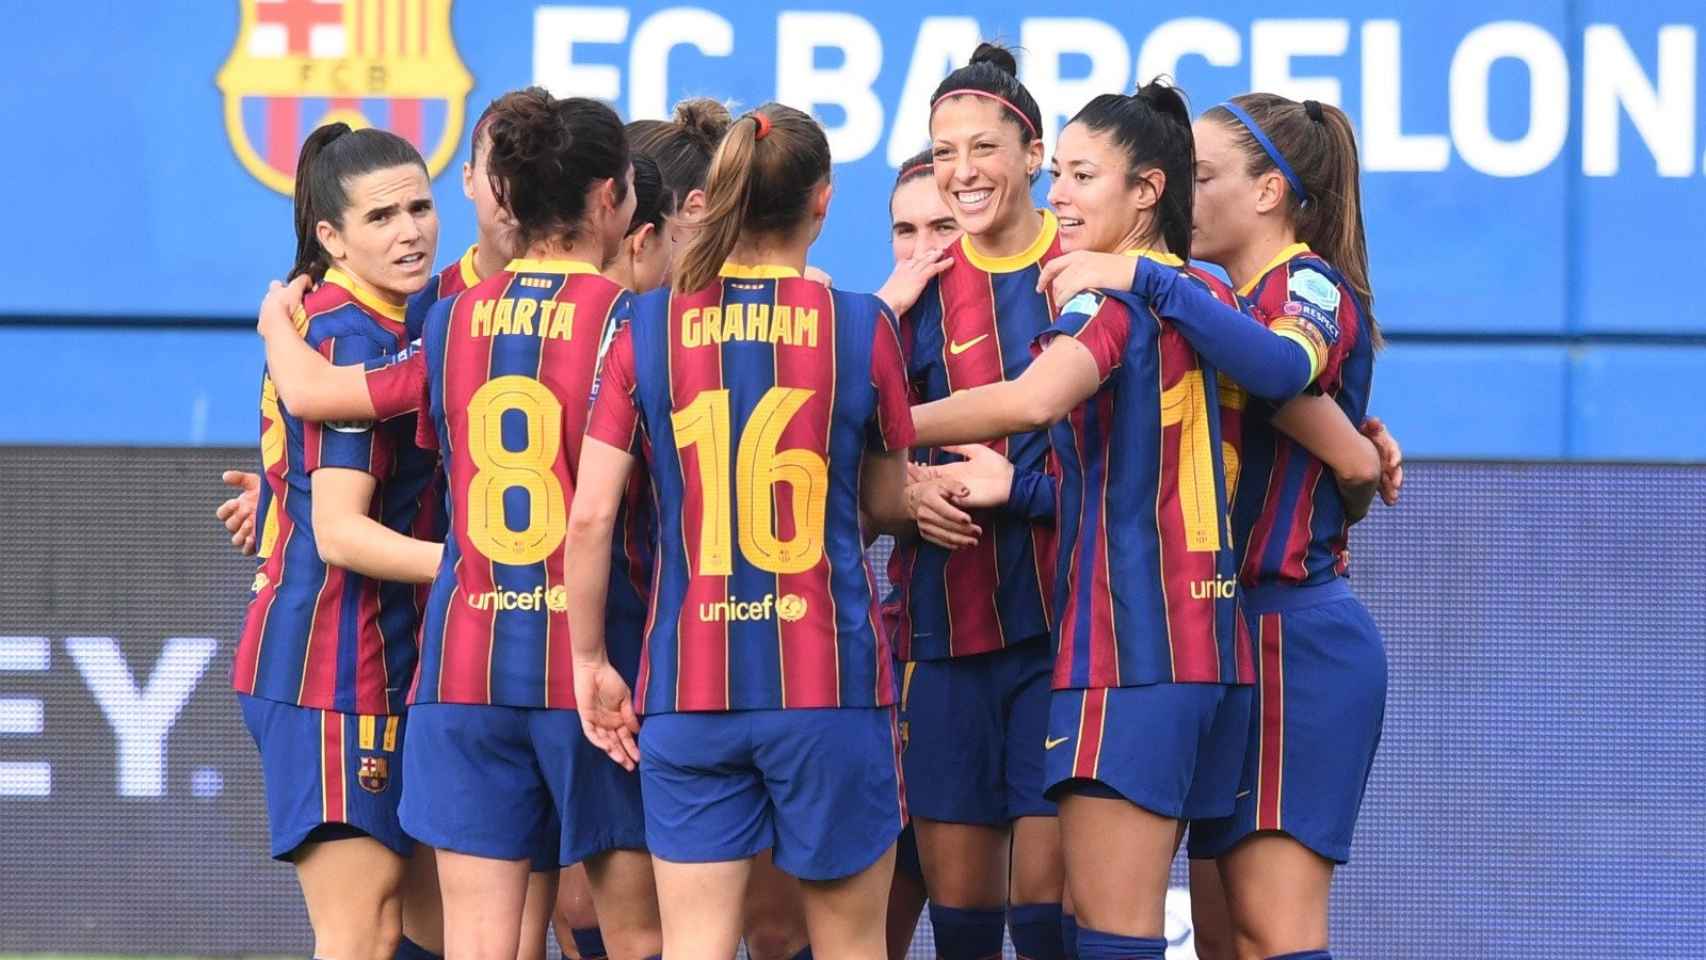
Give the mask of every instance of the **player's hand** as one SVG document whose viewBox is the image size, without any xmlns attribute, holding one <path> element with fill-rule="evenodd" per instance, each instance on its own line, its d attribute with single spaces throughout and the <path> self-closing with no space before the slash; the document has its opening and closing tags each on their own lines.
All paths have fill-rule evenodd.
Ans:
<svg viewBox="0 0 1706 960">
<path fill-rule="evenodd" d="M 640 757 L 636 738 L 640 724 L 633 709 L 631 690 L 626 682 L 608 661 L 592 664 L 577 661 L 574 668 L 577 709 L 585 737 L 614 761 L 630 771 L 635 770 Z"/>
<path fill-rule="evenodd" d="M 231 535 L 231 542 L 245 557 L 255 553 L 255 517 L 257 512 L 260 477 L 256 474 L 233 470 L 226 470 L 221 475 L 222 482 L 238 491 L 236 495 L 225 501 L 217 508 L 216 515 Z"/>
<path fill-rule="evenodd" d="M 933 477 L 907 486 L 906 495 L 908 512 L 918 526 L 919 532 L 924 539 L 950 550 L 975 546 L 981 535 L 981 530 L 973 521 L 970 515 L 955 505 L 955 500 L 966 496 L 970 492 L 958 481 Z M 938 468 L 925 468 L 933 472 Z"/>
<path fill-rule="evenodd" d="M 911 309 L 929 281 L 949 268 L 953 262 L 944 248 L 920 250 L 910 259 L 897 263 L 887 280 L 877 294 L 897 316 Z"/>
<path fill-rule="evenodd" d="M 803 271 L 803 278 L 819 283 L 827 287 L 833 285 L 832 277 L 825 271 L 815 266 L 807 265 Z"/>
<path fill-rule="evenodd" d="M 964 460 L 935 465 L 933 469 L 936 477 L 940 479 L 957 481 L 966 491 L 964 495 L 953 497 L 956 505 L 969 508 L 989 508 L 1003 506 L 1009 501 L 1014 471 L 1013 464 L 1007 457 L 982 444 L 966 444 L 943 447 L 944 451 L 961 456 Z"/>
<path fill-rule="evenodd" d="M 1379 454 L 1381 469 L 1379 484 L 1379 496 L 1388 507 L 1397 504 L 1403 482 L 1403 458 L 1400 446 L 1395 438 L 1378 418 L 1368 416 L 1362 424 L 1360 430 L 1375 446 Z"/>
<path fill-rule="evenodd" d="M 309 285 L 309 277 L 302 275 L 285 284 L 275 281 L 270 283 L 268 292 L 262 303 L 257 320 L 257 332 L 264 338 L 276 336 L 292 336 L 301 337 L 305 331 L 305 324 L 298 324 L 299 317 L 305 320 L 303 305 L 305 294 Z"/>
<path fill-rule="evenodd" d="M 1036 291 L 1049 293 L 1057 307 L 1064 304 L 1080 292 L 1100 288 L 1116 290 L 1127 290 L 1131 288 L 1136 266 L 1134 259 L 1125 255 L 1080 250 L 1062 254 L 1043 264 Z"/>
</svg>

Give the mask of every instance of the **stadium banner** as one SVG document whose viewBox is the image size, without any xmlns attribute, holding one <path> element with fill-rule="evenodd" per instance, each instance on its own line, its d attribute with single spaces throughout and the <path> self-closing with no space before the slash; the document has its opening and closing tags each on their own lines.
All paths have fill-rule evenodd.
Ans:
<svg viewBox="0 0 1706 960">
<path fill-rule="evenodd" d="M 1690 958 L 1706 957 L 1706 653 L 1695 585 L 1706 579 L 1706 558 L 1691 540 L 1662 532 L 1706 528 L 1706 467 L 1415 463 L 1399 508 L 1380 509 L 1352 534 L 1354 583 L 1383 631 L 1391 666 L 1385 732 L 1352 854 L 1334 889 L 1334 955 L 1347 960 Z M 259 764 L 229 686 L 228 671 L 253 567 L 231 549 L 213 518 L 221 470 L 253 459 L 249 450 L 0 447 L 0 743 L 0 952 L 304 956 L 311 944 L 291 868 L 268 860 Z M 1170 958 L 1192 957 L 1187 893 L 1169 895 Z M 928 958 L 926 924 L 913 955 Z"/>
<path fill-rule="evenodd" d="M 165 4 L 23 0 L 7 8 L 25 28 L 0 35 L 0 56 L 17 78 L 0 95 L 12 129 L 36 147 L 0 153 L 15 229 L 0 237 L 0 259 L 28 270 L 27 282 L 0 284 L 0 317 L 243 318 L 291 257 L 289 183 L 300 137 L 329 119 L 384 126 L 416 142 L 432 171 L 445 222 L 438 260 L 448 262 L 474 237 L 471 206 L 459 195 L 471 121 L 496 94 L 531 83 L 610 101 L 630 119 L 665 116 L 677 98 L 705 93 L 749 107 L 772 98 L 814 111 L 826 123 L 837 162 L 835 205 L 816 259 L 846 287 L 874 289 L 887 271 L 885 200 L 897 163 L 926 143 L 929 93 L 986 36 L 1021 46 L 1022 76 L 1042 106 L 1048 140 L 1089 97 L 1168 73 L 1186 88 L 1197 111 L 1250 88 L 1344 105 L 1360 130 L 1373 261 L 1385 325 L 1394 332 L 1536 335 L 1706 332 L 1706 319 L 1685 284 L 1628 279 L 1692 275 L 1698 228 L 1706 219 L 1700 39 L 1706 8 L 1696 0 L 1439 0 L 1306 0 L 1281 7 L 1250 0 L 1141 5 L 1094 0 L 1063 9 L 964 0 L 715 4 L 416 0 L 218 0 Z M 86 248 L 99 229 L 121 252 L 91 261 Z"/>
</svg>

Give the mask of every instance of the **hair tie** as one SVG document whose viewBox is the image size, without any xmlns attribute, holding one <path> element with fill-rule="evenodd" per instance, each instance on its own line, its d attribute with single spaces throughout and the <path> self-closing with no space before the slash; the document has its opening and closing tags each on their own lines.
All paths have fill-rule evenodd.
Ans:
<svg viewBox="0 0 1706 960">
<path fill-rule="evenodd" d="M 1297 197 L 1301 206 L 1309 203 L 1309 197 L 1301 181 L 1277 148 L 1250 115 L 1236 104 L 1230 101 L 1225 101 L 1217 105 L 1228 112 L 1244 126 L 1263 149 L 1278 170 L 1284 177 Z"/>
<path fill-rule="evenodd" d="M 1324 123 L 1324 117 L 1322 107 L 1318 101 L 1312 100 L 1304 100 L 1303 106 L 1309 118 L 1313 121 L 1318 124 Z"/>
<path fill-rule="evenodd" d="M 945 92 L 931 103 L 931 114 L 942 101 L 955 96 L 968 95 L 980 97 L 991 100 L 1001 105 L 1018 117 L 1034 139 L 1040 136 L 1036 126 L 1029 117 L 1010 101 L 1000 95 L 987 91 L 969 88 L 962 88 Z"/>
<path fill-rule="evenodd" d="M 762 140 L 768 136 L 772 130 L 772 122 L 766 115 L 761 112 L 755 111 L 751 115 L 755 121 L 756 125 L 755 141 Z"/>
</svg>

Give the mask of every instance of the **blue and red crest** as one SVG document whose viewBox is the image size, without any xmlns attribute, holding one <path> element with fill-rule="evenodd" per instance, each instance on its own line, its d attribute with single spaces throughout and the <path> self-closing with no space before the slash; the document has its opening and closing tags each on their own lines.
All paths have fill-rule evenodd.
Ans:
<svg viewBox="0 0 1706 960">
<path fill-rule="evenodd" d="M 460 139 L 472 79 L 454 47 L 450 24 L 451 0 L 241 0 L 241 25 L 234 49 L 218 75 L 228 136 L 242 164 L 259 180 L 281 193 L 292 193 L 297 153 L 308 133 L 327 122 L 344 121 L 355 127 L 375 126 L 394 132 L 415 144 L 427 162 L 429 176 L 436 177 L 449 162 Z"/>
</svg>

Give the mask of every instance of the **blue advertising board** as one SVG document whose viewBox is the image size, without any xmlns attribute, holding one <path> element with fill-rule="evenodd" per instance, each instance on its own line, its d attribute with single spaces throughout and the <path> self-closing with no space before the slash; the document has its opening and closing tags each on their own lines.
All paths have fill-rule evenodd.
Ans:
<svg viewBox="0 0 1706 960">
<path fill-rule="evenodd" d="M 474 238 L 471 206 L 459 195 L 471 121 L 494 96 L 527 83 L 608 100 L 630 119 L 665 116 L 678 98 L 711 94 L 743 109 L 773 98 L 812 110 L 827 126 L 837 163 L 835 204 L 813 259 L 845 287 L 875 289 L 888 270 L 886 200 L 897 162 L 926 144 L 929 92 L 984 37 L 1019 46 L 1022 76 L 1044 109 L 1046 141 L 1091 96 L 1167 73 L 1184 86 L 1197 110 L 1252 88 L 1342 104 L 1359 128 L 1377 315 L 1397 345 L 1382 365 L 1411 394 L 1377 391 L 1376 404 L 1435 455 L 1706 458 L 1706 422 L 1645 388 L 1680 368 L 1685 382 L 1706 375 L 1706 310 L 1690 287 L 1706 212 L 1706 145 L 1700 40 L 1706 9 L 1696 0 L 1441 0 L 1300 0 L 1281 9 L 1249 0 L 1147 6 L 1095 0 L 1064 11 L 968 0 L 709 4 L 415 0 L 207 0 L 165 4 L 21 0 L 8 6 L 20 28 L 0 34 L 0 109 L 16 134 L 0 165 L 11 229 L 0 233 L 0 321 L 16 324 L 228 324 L 250 316 L 268 279 L 286 271 L 292 251 L 288 176 L 301 135 L 324 120 L 341 118 L 395 128 L 420 144 L 444 218 L 438 260 L 446 263 Z M 142 430 L 63 410 L 49 422 L 0 421 L 0 439 L 29 442 L 240 442 L 236 433 Z M 0 379 L 19 382 L 0 401 L 44 403 L 40 382 L 75 370 L 117 371 L 127 355 L 105 338 L 90 352 L 27 353 L 4 331 Z M 193 421 L 197 399 L 178 385 L 197 370 L 232 379 L 229 342 L 202 336 L 155 370 L 174 424 Z M 250 405 L 254 366 L 242 370 L 243 394 L 215 392 L 212 406 Z M 1478 411 L 1465 425 L 1434 410 L 1444 392 L 1447 406 Z M 1658 427 L 1624 435 L 1617 408 Z M 1584 403 L 1614 370 L 1616 397 Z M 1596 356 L 1607 343 L 1632 349 L 1614 358 Z"/>
</svg>

